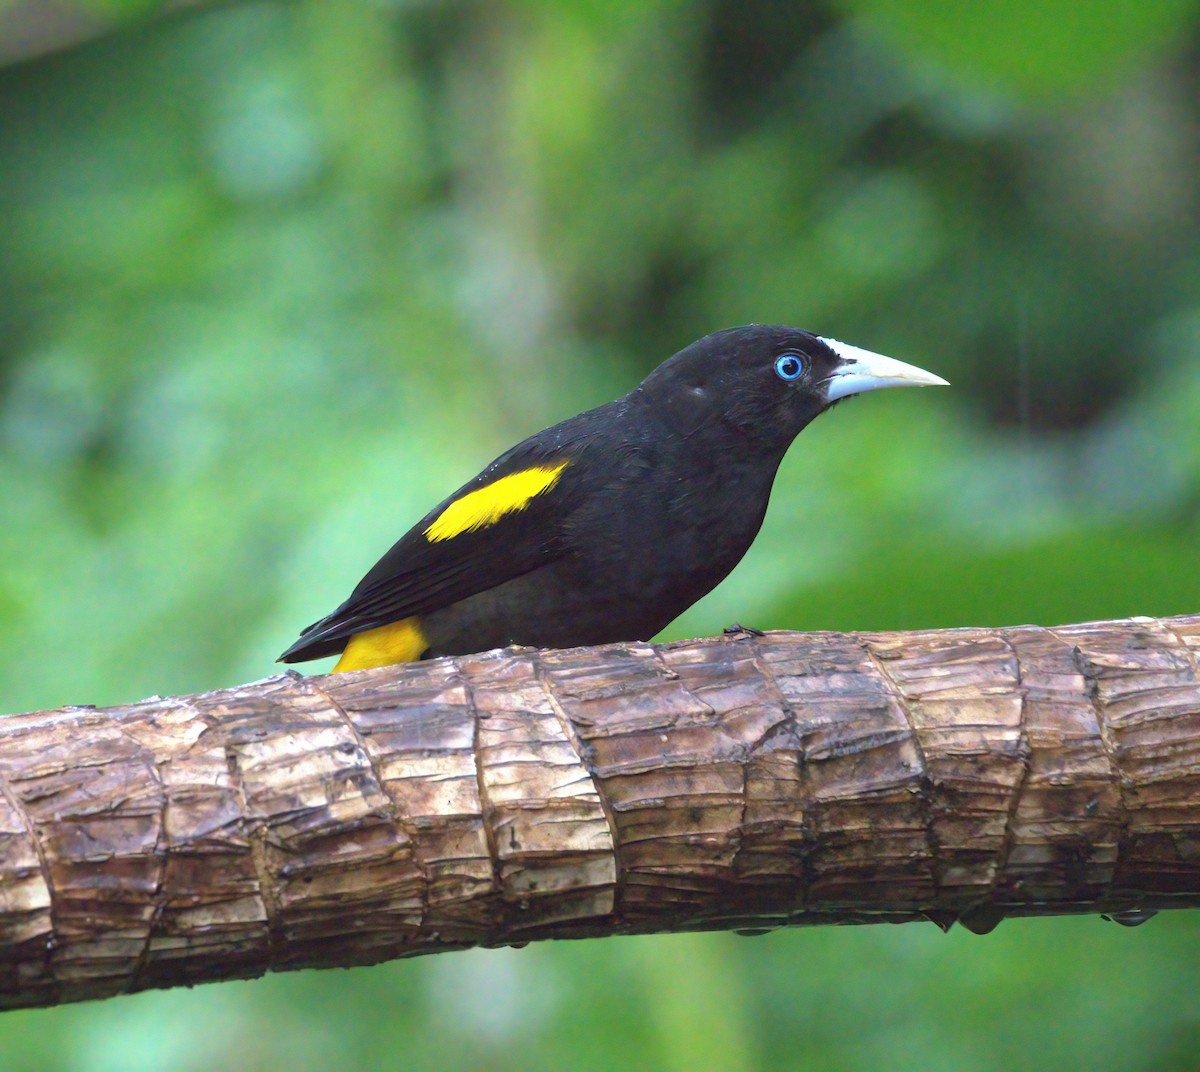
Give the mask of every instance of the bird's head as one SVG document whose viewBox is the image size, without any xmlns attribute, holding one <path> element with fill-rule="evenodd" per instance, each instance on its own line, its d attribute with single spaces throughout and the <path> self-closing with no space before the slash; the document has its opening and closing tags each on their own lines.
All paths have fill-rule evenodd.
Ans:
<svg viewBox="0 0 1200 1072">
<path fill-rule="evenodd" d="M 680 433 L 688 436 L 718 420 L 732 426 L 764 450 L 781 453 L 808 423 L 833 404 L 852 395 L 887 387 L 945 385 L 948 381 L 912 365 L 803 330 L 784 326 L 752 325 L 718 331 L 699 340 L 661 364 L 638 388 Z"/>
</svg>

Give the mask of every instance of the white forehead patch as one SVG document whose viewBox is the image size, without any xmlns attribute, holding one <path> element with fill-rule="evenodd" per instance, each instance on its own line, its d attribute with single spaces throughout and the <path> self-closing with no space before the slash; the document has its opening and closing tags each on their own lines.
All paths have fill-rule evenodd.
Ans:
<svg viewBox="0 0 1200 1072">
<path fill-rule="evenodd" d="M 818 339 L 826 345 L 845 361 L 866 364 L 879 361 L 889 362 L 893 360 L 883 355 L 849 344 L 830 338 L 818 336 Z"/>
</svg>

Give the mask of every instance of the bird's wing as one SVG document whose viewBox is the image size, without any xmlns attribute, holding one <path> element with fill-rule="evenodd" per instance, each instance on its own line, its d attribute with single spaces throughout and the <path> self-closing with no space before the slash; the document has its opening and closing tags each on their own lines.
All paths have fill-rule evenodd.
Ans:
<svg viewBox="0 0 1200 1072">
<path fill-rule="evenodd" d="M 338 653 L 351 635 L 416 615 L 426 614 L 511 580 L 560 557 L 567 549 L 565 527 L 592 482 L 587 457 L 591 436 L 564 434 L 565 422 L 512 448 L 430 512 L 379 560 L 340 607 L 313 625 L 280 657 L 280 661 L 297 662 Z"/>
</svg>

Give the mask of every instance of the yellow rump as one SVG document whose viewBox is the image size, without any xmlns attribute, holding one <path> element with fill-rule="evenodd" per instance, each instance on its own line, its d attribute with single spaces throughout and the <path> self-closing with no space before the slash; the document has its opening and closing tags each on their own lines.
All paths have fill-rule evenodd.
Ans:
<svg viewBox="0 0 1200 1072">
<path fill-rule="evenodd" d="M 419 660 L 428 646 L 428 641 L 421 630 L 418 617 L 410 617 L 400 621 L 356 634 L 351 637 L 340 659 L 333 669 L 334 673 L 363 669 Z"/>
</svg>

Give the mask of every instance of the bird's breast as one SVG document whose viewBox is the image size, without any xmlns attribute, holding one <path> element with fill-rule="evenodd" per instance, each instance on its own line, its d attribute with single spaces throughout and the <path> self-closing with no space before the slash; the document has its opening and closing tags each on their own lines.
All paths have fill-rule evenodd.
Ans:
<svg viewBox="0 0 1200 1072">
<path fill-rule="evenodd" d="M 630 591 L 654 600 L 669 592 L 680 592 L 694 600 L 716 584 L 742 559 L 760 529 L 766 510 L 777 464 L 750 464 L 731 457 L 690 457 L 678 450 L 673 456 L 637 460 L 623 471 L 621 479 L 605 487 L 582 508 L 573 525 L 571 548 L 597 571 L 598 576 L 620 576 Z"/>
</svg>

